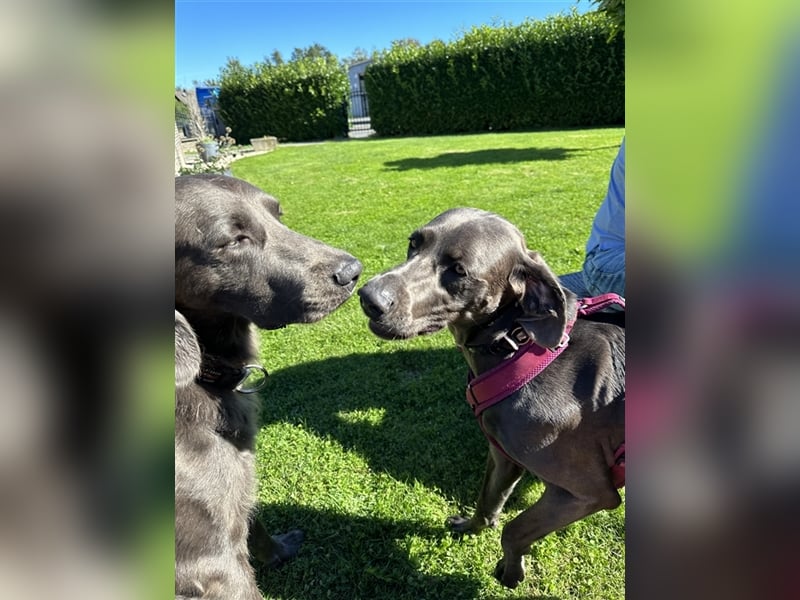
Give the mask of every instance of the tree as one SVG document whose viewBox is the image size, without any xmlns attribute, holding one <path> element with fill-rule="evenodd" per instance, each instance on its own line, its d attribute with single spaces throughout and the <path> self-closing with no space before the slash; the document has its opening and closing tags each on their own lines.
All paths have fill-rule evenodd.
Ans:
<svg viewBox="0 0 800 600">
<path fill-rule="evenodd" d="M 211 79 L 207 79 L 202 81 L 202 82 L 197 80 L 193 80 L 192 84 L 194 88 L 201 87 L 219 87 L 219 80 L 215 78 Z"/>
<path fill-rule="evenodd" d="M 611 18 L 613 25 L 612 32 L 609 39 L 613 39 L 619 32 L 624 35 L 625 27 L 625 0 L 589 0 L 592 4 L 596 5 L 599 12 L 604 12 Z"/>
<path fill-rule="evenodd" d="M 307 58 L 323 58 L 327 60 L 332 58 L 336 58 L 334 54 L 330 52 L 327 48 L 318 43 L 314 43 L 314 44 L 305 48 L 295 48 L 292 53 L 290 60 L 290 62 L 297 62 Z"/>
<path fill-rule="evenodd" d="M 277 66 L 283 65 L 285 62 L 279 50 L 275 49 L 271 54 L 267 62 Z"/>
<path fill-rule="evenodd" d="M 413 38 L 402 38 L 404 39 L 395 40 L 391 42 L 391 48 L 416 48 L 421 47 L 421 43 L 417 39 Z"/>
<path fill-rule="evenodd" d="M 374 56 L 369 53 L 364 49 L 360 47 L 356 47 L 350 56 L 343 61 L 345 65 L 350 65 L 372 59 Z"/>
</svg>

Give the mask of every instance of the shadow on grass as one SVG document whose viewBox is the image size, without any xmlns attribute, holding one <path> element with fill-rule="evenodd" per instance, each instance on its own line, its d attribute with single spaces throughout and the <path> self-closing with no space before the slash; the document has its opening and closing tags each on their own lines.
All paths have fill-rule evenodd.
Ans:
<svg viewBox="0 0 800 600">
<path fill-rule="evenodd" d="M 274 372 L 264 392 L 262 423 L 290 423 L 321 437 L 334 439 L 345 449 L 363 456 L 372 471 L 386 473 L 400 481 L 417 481 L 451 499 L 461 509 L 473 512 L 488 455 L 488 444 L 464 398 L 467 367 L 456 349 L 414 350 L 393 349 L 384 353 L 358 354 L 305 363 Z M 407 600 L 419 598 L 436 599 L 474 599 L 485 590 L 480 579 L 465 572 L 437 576 L 423 573 L 403 545 L 410 535 L 437 540 L 449 535 L 444 523 L 432 525 L 402 516 L 389 518 L 360 516 L 290 504 L 260 504 L 257 516 L 271 533 L 301 528 L 307 537 L 297 558 L 276 571 L 259 573 L 259 584 L 268 599 L 301 598 L 309 600 L 328 598 Z M 524 509 L 528 505 L 522 497 L 536 480 L 526 475 L 510 499 L 506 510 Z M 550 596 L 533 596 L 530 600 L 560 600 Z M 497 599 L 506 597 L 498 583 Z"/>
<path fill-rule="evenodd" d="M 573 154 L 619 147 L 617 145 L 592 148 L 508 148 L 486 149 L 464 152 L 447 152 L 434 157 L 425 158 L 413 157 L 384 162 L 386 170 L 397 171 L 405 171 L 415 169 L 431 169 L 443 167 L 458 167 L 470 165 L 499 164 L 524 162 L 564 160 Z"/>
<path fill-rule="evenodd" d="M 332 437 L 346 449 L 362 455 L 373 471 L 387 473 L 399 481 L 417 481 L 451 498 L 461 506 L 472 507 L 477 497 L 489 447 L 465 400 L 466 367 L 457 349 L 447 350 L 415 350 L 370 354 L 358 354 L 306 363 L 274 373 L 270 378 L 262 408 L 263 425 L 276 422 L 298 424 L 322 437 Z M 365 414 L 380 415 L 374 419 L 364 418 Z"/>
<path fill-rule="evenodd" d="M 559 597 L 553 596 L 547 596 L 535 595 L 533 596 L 523 597 L 519 600 L 563 600 Z M 508 600 L 509 596 L 499 595 L 485 597 L 485 600 Z"/>
<path fill-rule="evenodd" d="M 408 600 L 418 598 L 441 599 L 471 599 L 477 597 L 480 584 L 465 574 L 427 575 L 408 559 L 408 552 L 399 544 L 409 533 L 433 538 L 441 535 L 441 531 L 408 520 L 359 517 L 295 506 L 273 505 L 260 505 L 258 517 L 270 531 L 285 531 L 296 527 L 305 531 L 306 537 L 298 556 L 290 562 L 273 571 L 256 570 L 259 587 L 267 598 L 301 598 L 308 600 L 331 598 L 354 599 Z"/>
</svg>

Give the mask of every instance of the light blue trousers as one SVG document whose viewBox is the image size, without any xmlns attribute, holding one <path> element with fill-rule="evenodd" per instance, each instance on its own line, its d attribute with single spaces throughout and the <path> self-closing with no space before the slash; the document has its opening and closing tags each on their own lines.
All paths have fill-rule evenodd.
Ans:
<svg viewBox="0 0 800 600">
<path fill-rule="evenodd" d="M 585 288 L 589 291 L 591 296 L 596 296 L 607 293 L 615 293 L 623 297 L 625 296 L 625 252 L 591 252 L 585 259 L 582 272 Z"/>
</svg>

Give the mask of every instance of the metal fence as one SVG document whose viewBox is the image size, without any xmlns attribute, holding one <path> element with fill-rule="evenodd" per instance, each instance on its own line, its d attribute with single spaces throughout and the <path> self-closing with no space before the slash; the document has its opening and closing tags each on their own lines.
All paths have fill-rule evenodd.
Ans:
<svg viewBox="0 0 800 600">
<path fill-rule="evenodd" d="M 366 93 L 362 91 L 355 91 L 350 94 L 348 109 L 348 124 L 350 137 L 362 137 L 370 135 L 375 132 L 372 130 L 369 112 L 369 107 Z"/>
</svg>

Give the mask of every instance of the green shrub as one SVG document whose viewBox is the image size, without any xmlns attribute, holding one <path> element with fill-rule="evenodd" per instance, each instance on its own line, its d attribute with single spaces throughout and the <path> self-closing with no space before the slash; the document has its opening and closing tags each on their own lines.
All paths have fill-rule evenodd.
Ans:
<svg viewBox="0 0 800 600">
<path fill-rule="evenodd" d="M 573 14 L 554 16 L 541 21 L 528 20 L 518 26 L 474 27 L 461 38 L 451 43 L 435 41 L 425 46 L 395 44 L 365 71 L 365 80 L 373 129 L 384 135 L 439 134 L 499 130 L 616 125 L 624 123 L 624 37 L 618 36 L 609 42 L 612 25 L 608 16 L 598 13 L 578 14 Z"/>
<path fill-rule="evenodd" d="M 235 60 L 229 60 L 220 75 L 219 112 L 226 124 L 231 127 L 234 137 L 241 140 L 270 135 L 282 140 L 299 141 L 327 139 L 347 134 L 346 104 L 348 91 L 347 75 L 334 57 L 307 57 L 302 59 L 278 65 L 259 63 L 247 68 Z"/>
</svg>

